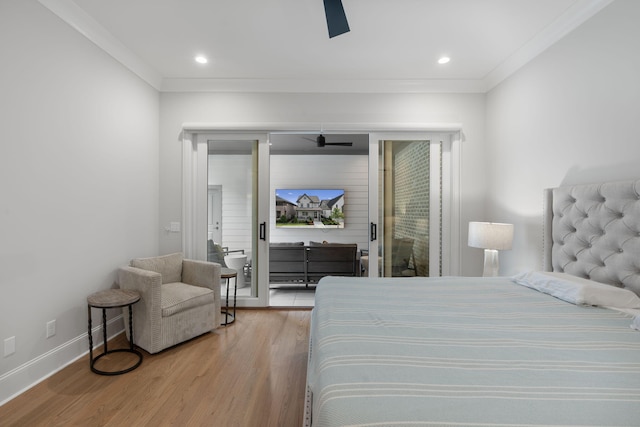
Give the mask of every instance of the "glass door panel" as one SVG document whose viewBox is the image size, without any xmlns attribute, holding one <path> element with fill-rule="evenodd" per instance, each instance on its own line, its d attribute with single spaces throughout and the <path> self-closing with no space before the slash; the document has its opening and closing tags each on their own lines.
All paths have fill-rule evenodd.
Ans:
<svg viewBox="0 0 640 427">
<path fill-rule="evenodd" d="M 383 225 L 381 259 L 379 266 L 379 275 L 383 277 L 396 277 L 429 276 L 430 200 L 430 141 L 384 141 L 380 149 L 380 163 L 384 165 L 383 174 L 379 175 L 380 182 L 379 186 L 383 191 L 380 207 L 380 221 Z"/>
<path fill-rule="evenodd" d="M 378 171 L 370 180 L 369 185 L 376 190 L 370 191 L 370 199 L 376 204 L 370 208 L 371 225 L 372 229 L 369 255 L 367 261 L 369 265 L 369 276 L 386 277 L 442 276 L 441 259 L 442 251 L 442 143 L 419 134 L 415 139 L 408 135 L 378 135 L 371 136 L 370 171 Z"/>
<path fill-rule="evenodd" d="M 268 163 L 259 166 L 259 158 L 268 156 L 268 146 L 267 139 L 245 139 L 238 135 L 225 136 L 219 135 L 208 135 L 207 143 L 207 259 L 237 271 L 237 290 L 238 306 L 268 306 L 268 290 L 260 290 L 260 274 L 265 274 L 260 258 L 267 241 L 266 230 L 264 218 L 260 226 L 260 219 L 264 217 L 267 207 L 261 209 L 261 203 L 268 205 L 268 197 L 265 199 L 258 196 L 268 194 L 262 187 L 268 184 L 268 179 L 260 179 L 259 174 L 268 168 Z"/>
</svg>

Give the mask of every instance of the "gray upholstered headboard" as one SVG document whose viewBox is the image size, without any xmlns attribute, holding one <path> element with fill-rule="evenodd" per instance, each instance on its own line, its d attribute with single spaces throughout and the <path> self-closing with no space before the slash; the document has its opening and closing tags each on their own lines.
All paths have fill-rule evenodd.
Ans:
<svg viewBox="0 0 640 427">
<path fill-rule="evenodd" d="M 583 185 L 566 186 L 545 190 L 544 229 L 544 270 L 563 272 L 597 281 L 629 289 L 640 295 L 640 180 Z"/>
</svg>

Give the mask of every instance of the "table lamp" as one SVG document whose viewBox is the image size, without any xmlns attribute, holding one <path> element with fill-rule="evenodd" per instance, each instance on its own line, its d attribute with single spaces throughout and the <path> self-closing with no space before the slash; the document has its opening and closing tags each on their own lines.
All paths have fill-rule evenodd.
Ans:
<svg viewBox="0 0 640 427">
<path fill-rule="evenodd" d="M 499 259 L 498 250 L 510 250 L 512 245 L 513 235 L 513 224 L 485 222 L 469 222 L 468 243 L 469 246 L 484 249 L 484 264 L 483 277 L 490 277 L 497 276 L 499 268 Z"/>
</svg>

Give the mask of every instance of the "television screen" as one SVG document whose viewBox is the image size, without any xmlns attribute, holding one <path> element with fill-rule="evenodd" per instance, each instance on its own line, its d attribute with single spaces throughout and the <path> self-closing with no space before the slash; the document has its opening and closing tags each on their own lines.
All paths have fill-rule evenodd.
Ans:
<svg viewBox="0 0 640 427">
<path fill-rule="evenodd" d="M 276 189 L 275 215 L 277 227 L 320 228 L 344 228 L 344 190 L 340 189 Z"/>
</svg>

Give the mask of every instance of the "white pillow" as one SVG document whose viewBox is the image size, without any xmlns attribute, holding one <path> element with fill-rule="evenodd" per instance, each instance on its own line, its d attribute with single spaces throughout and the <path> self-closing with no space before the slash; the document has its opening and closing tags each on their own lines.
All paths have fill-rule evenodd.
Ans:
<svg viewBox="0 0 640 427">
<path fill-rule="evenodd" d="M 617 308 L 640 309 L 640 298 L 636 294 L 629 290 L 593 281 L 564 273 L 533 271 L 517 274 L 511 278 L 516 283 L 539 291 L 576 305 L 587 305 Z"/>
</svg>

